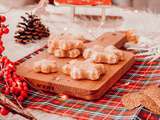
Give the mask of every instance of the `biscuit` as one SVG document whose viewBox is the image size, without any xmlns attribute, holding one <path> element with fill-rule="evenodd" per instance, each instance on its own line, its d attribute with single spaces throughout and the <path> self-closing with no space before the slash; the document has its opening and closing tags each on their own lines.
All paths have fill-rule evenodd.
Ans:
<svg viewBox="0 0 160 120">
<path fill-rule="evenodd" d="M 123 51 L 122 51 L 111 45 L 112 46 L 105 47 L 99 46 L 97 45 L 91 48 L 86 48 L 83 53 L 83 56 L 85 59 L 89 59 L 96 63 L 102 63 L 113 64 L 117 64 L 120 60 L 124 60 L 124 55 Z"/>
<path fill-rule="evenodd" d="M 71 58 L 75 58 L 79 56 L 81 54 L 79 49 L 71 49 L 73 50 L 69 50 L 67 53 L 67 57 Z"/>
<path fill-rule="evenodd" d="M 81 54 L 79 50 L 80 49 L 74 49 L 66 51 L 64 50 L 59 49 L 55 49 L 53 52 L 53 54 L 55 57 L 64 58 L 76 58 Z"/>
<path fill-rule="evenodd" d="M 160 107 L 159 107 L 157 103 L 156 105 L 156 102 L 152 99 L 149 97 L 145 95 L 143 96 L 145 96 L 143 102 L 142 100 L 141 105 L 143 105 L 143 106 L 156 114 L 159 114 L 160 116 Z"/>
<path fill-rule="evenodd" d="M 101 75 L 105 73 L 105 68 L 103 64 L 95 64 L 89 61 L 71 60 L 73 61 L 71 61 L 67 64 L 63 66 L 62 70 L 64 74 L 70 75 L 71 78 L 74 79 L 80 80 L 81 79 L 98 80 L 99 79 Z"/>
<path fill-rule="evenodd" d="M 57 57 L 62 58 L 66 57 L 71 58 L 75 58 L 79 56 L 81 54 L 84 47 L 84 44 L 82 40 L 80 40 L 72 35 L 70 34 L 61 34 L 63 35 L 53 37 L 48 40 L 48 53 L 55 55 Z"/>
<path fill-rule="evenodd" d="M 56 62 L 54 61 L 49 60 L 45 59 L 38 61 L 34 63 L 33 68 L 34 71 L 38 73 L 46 73 L 47 74 L 57 72 L 58 69 L 57 68 Z"/>
<path fill-rule="evenodd" d="M 150 86 L 145 89 L 140 91 L 141 92 L 129 93 L 127 94 L 122 97 L 122 102 L 125 107 L 130 110 L 131 109 L 133 109 L 141 105 L 153 112 L 157 114 L 160 114 L 160 88 L 159 88 L 156 86 Z"/>
<path fill-rule="evenodd" d="M 122 98 L 122 102 L 125 107 L 130 110 L 135 108 L 141 105 L 141 101 L 143 100 L 143 95 L 142 94 L 138 94 L 136 91 L 135 93 L 131 93 L 125 94 Z"/>
<path fill-rule="evenodd" d="M 158 87 L 159 86 L 153 85 L 146 88 L 147 89 L 142 90 L 142 93 L 148 96 L 155 101 L 158 106 L 160 107 L 160 88 Z"/>
<path fill-rule="evenodd" d="M 130 30 L 125 32 L 127 41 L 129 42 L 136 43 L 134 44 L 138 43 L 139 39 L 133 32 L 133 31 Z"/>
<path fill-rule="evenodd" d="M 114 54 L 118 56 L 119 60 L 122 60 L 120 61 L 124 60 L 124 55 L 123 51 L 120 50 L 115 47 L 116 46 L 111 45 L 107 47 L 105 47 L 105 52 L 108 53 Z"/>
<path fill-rule="evenodd" d="M 83 46 L 83 41 L 81 40 L 76 39 L 75 37 L 69 34 L 63 34 L 65 35 L 61 35 L 53 37 L 52 38 L 48 40 L 48 47 L 50 50 L 53 49 L 70 50 L 73 49 L 83 49 L 84 45 Z"/>
</svg>

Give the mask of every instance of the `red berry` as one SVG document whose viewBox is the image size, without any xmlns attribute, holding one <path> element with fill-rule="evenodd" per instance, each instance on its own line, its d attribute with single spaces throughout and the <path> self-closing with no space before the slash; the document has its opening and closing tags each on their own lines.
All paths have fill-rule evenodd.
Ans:
<svg viewBox="0 0 160 120">
<path fill-rule="evenodd" d="M 27 87 L 27 83 L 25 82 L 21 83 L 23 84 L 23 87 Z"/>
<path fill-rule="evenodd" d="M 12 87 L 16 87 L 17 86 L 16 82 L 12 82 Z"/>
<path fill-rule="evenodd" d="M 15 87 L 10 87 L 10 91 L 13 93 L 15 93 L 16 89 L 15 91 Z"/>
<path fill-rule="evenodd" d="M 21 80 L 20 79 L 16 74 L 16 72 L 13 77 L 16 82 L 20 82 Z"/>
<path fill-rule="evenodd" d="M 28 96 L 27 92 L 25 91 L 21 91 L 20 97 L 21 96 L 25 98 Z"/>
<path fill-rule="evenodd" d="M 3 34 L 3 31 L 1 27 L 0 29 L 0 36 L 4 35 Z"/>
<path fill-rule="evenodd" d="M 4 107 L 3 106 L 0 110 L 1 115 L 5 115 L 3 116 L 8 115 L 9 111 L 9 110 Z"/>
<path fill-rule="evenodd" d="M 26 86 L 24 86 L 23 89 L 24 91 L 28 91 L 28 87 Z"/>
<path fill-rule="evenodd" d="M 4 28 L 3 31 L 3 33 L 8 34 L 9 33 L 9 29 L 8 28 Z"/>
<path fill-rule="evenodd" d="M 13 78 L 15 82 L 19 82 L 19 78 L 13 77 Z"/>
<path fill-rule="evenodd" d="M 8 83 L 10 87 L 11 86 L 12 86 L 13 83 L 12 79 L 9 79 Z"/>
<path fill-rule="evenodd" d="M 5 89 L 4 94 L 7 95 L 11 94 L 10 93 L 10 89 L 8 87 L 6 88 Z"/>
<path fill-rule="evenodd" d="M 15 87 L 14 90 L 14 94 L 19 95 L 19 94 L 21 90 L 19 87 Z"/>
<path fill-rule="evenodd" d="M 0 20 L 1 22 L 5 22 L 6 21 L 6 17 L 4 16 L 0 16 Z"/>
<path fill-rule="evenodd" d="M 6 79 L 10 80 L 8 79 L 12 78 L 10 73 L 5 73 L 5 74 Z"/>
<path fill-rule="evenodd" d="M 1 39 L 0 40 L 0 45 L 4 44 L 3 43 Z"/>
<path fill-rule="evenodd" d="M 5 76 L 5 77 L 4 81 L 8 83 L 9 83 L 9 78 Z"/>
<path fill-rule="evenodd" d="M 1 72 L 0 70 L 0 78 L 2 78 L 3 74 L 2 70 Z"/>
<path fill-rule="evenodd" d="M 4 63 L 6 61 L 7 57 L 5 56 L 3 57 L 2 57 L 1 61 Z"/>
<path fill-rule="evenodd" d="M 1 54 L 4 50 L 4 47 L 1 47 L 0 50 Z"/>
<path fill-rule="evenodd" d="M 18 99 L 18 101 L 23 102 L 24 101 L 24 97 L 23 96 L 19 96 Z"/>
</svg>

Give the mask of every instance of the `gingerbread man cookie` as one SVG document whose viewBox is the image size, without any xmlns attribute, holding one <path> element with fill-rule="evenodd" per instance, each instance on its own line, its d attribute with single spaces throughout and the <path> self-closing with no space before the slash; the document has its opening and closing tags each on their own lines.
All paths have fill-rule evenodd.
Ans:
<svg viewBox="0 0 160 120">
<path fill-rule="evenodd" d="M 87 60 L 85 61 L 75 60 L 73 60 L 68 63 L 69 64 L 64 65 L 62 69 L 63 73 L 64 73 L 71 76 L 72 79 L 78 79 L 78 80 L 82 79 L 97 80 L 99 79 L 101 75 L 105 73 L 105 68 L 103 64 L 95 64 Z"/>
<path fill-rule="evenodd" d="M 33 69 L 34 71 L 39 73 L 39 72 L 48 74 L 51 73 L 57 72 L 58 69 L 57 68 L 56 62 L 54 61 L 49 60 L 45 59 L 38 61 L 34 63 Z"/>
<path fill-rule="evenodd" d="M 111 45 L 111 46 L 104 47 L 96 45 L 97 46 L 93 46 L 95 47 L 85 49 L 83 53 L 83 57 L 86 59 L 91 59 L 93 62 L 98 63 L 102 63 L 113 64 L 117 64 L 120 60 L 124 60 L 124 55 L 123 51 L 122 51 Z"/>
</svg>

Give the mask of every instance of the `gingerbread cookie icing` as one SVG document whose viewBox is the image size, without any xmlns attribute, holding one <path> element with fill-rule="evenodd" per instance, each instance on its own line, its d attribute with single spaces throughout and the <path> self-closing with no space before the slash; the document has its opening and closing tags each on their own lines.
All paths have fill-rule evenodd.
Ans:
<svg viewBox="0 0 160 120">
<path fill-rule="evenodd" d="M 72 79 L 82 79 L 97 80 L 99 79 L 101 75 L 105 73 L 105 68 L 103 64 L 95 64 L 89 61 L 71 60 L 73 61 L 71 61 L 67 64 L 63 66 L 63 71 L 62 69 L 63 73 L 64 73 L 71 76 Z"/>
<path fill-rule="evenodd" d="M 33 69 L 35 72 L 42 73 L 47 73 L 45 74 L 53 73 L 58 71 L 57 66 L 55 61 L 47 60 L 48 59 L 45 59 L 38 61 L 34 63 Z"/>
<path fill-rule="evenodd" d="M 85 59 L 89 59 L 96 63 L 103 63 L 112 64 L 116 64 L 120 61 L 124 59 L 124 53 L 120 50 L 113 46 L 102 47 L 102 46 L 97 45 L 95 46 L 91 47 L 93 48 L 88 48 L 84 50 L 83 56 Z"/>
<path fill-rule="evenodd" d="M 48 52 L 51 54 L 55 55 L 57 57 L 66 57 L 73 58 L 78 57 L 81 53 L 84 46 L 83 41 L 81 40 L 76 39 L 75 37 L 70 34 L 63 34 L 65 35 L 61 35 L 53 37 L 48 41 Z"/>
</svg>

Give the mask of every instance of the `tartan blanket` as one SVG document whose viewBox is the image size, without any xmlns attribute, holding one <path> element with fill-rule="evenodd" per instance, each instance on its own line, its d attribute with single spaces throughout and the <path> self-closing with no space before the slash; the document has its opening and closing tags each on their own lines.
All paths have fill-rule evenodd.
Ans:
<svg viewBox="0 0 160 120">
<path fill-rule="evenodd" d="M 80 120 L 86 120 L 90 119 L 101 120 L 108 120 L 112 119 L 117 120 L 159 120 L 160 116 L 157 115 L 151 112 L 142 106 L 138 107 L 138 108 L 131 111 L 129 111 L 125 109 L 121 101 L 121 97 L 125 94 L 129 92 L 133 92 L 152 84 L 159 84 L 160 82 L 160 59 L 157 60 L 153 62 L 150 62 L 147 60 L 142 56 L 136 56 L 136 62 L 128 72 L 108 91 L 105 94 L 101 99 L 93 101 L 87 101 L 75 98 L 68 98 L 65 100 L 63 100 L 57 95 L 49 93 L 43 93 L 33 90 L 29 90 L 29 95 L 28 99 L 23 102 L 23 105 L 28 108 L 41 110 L 43 111 L 70 117 Z M 17 65 L 23 62 L 37 54 L 47 48 L 45 45 L 44 47 L 28 55 L 20 60 L 17 61 Z"/>
</svg>

